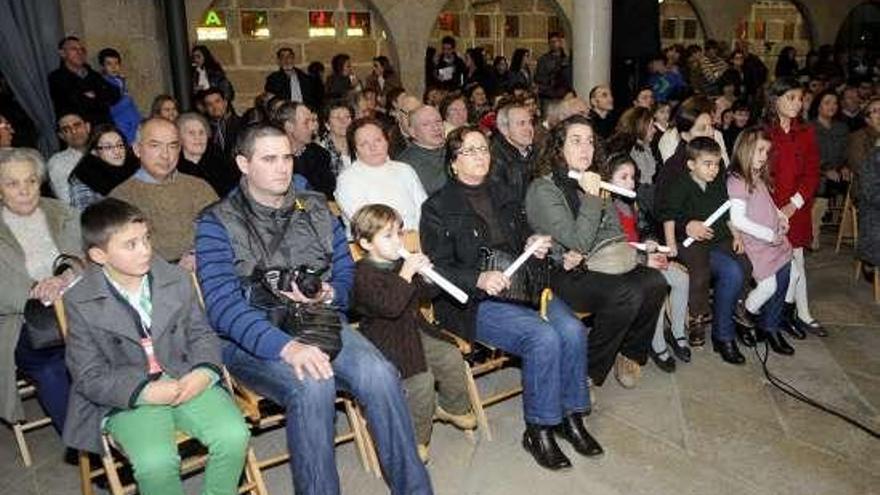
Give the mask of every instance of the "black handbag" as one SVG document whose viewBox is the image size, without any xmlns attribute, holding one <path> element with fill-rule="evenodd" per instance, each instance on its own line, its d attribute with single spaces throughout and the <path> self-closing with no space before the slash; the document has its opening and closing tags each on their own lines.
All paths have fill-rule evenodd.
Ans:
<svg viewBox="0 0 880 495">
<path fill-rule="evenodd" d="M 40 299 L 27 299 L 24 309 L 24 315 L 25 325 L 23 330 L 31 348 L 36 350 L 40 350 L 64 346 L 64 342 L 53 305 L 46 306 Z"/>
<path fill-rule="evenodd" d="M 513 274 L 509 288 L 493 298 L 499 300 L 539 308 L 542 291 L 549 286 L 549 267 L 547 259 L 539 260 L 533 257 L 528 260 Z M 512 264 L 516 258 L 505 251 L 484 247 L 480 247 L 480 271 L 498 271 L 502 272 Z"/>
</svg>

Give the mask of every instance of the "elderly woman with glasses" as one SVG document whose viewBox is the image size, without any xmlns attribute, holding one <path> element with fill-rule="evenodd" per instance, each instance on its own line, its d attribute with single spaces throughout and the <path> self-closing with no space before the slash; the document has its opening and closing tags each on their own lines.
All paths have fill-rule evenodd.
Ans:
<svg viewBox="0 0 880 495">
<path fill-rule="evenodd" d="M 69 178 L 70 205 L 81 210 L 107 196 L 112 190 L 131 176 L 138 170 L 138 160 L 131 151 L 121 133 L 112 124 L 101 124 L 94 129 L 87 152 L 74 169 Z"/>
<path fill-rule="evenodd" d="M 470 295 L 467 304 L 461 304 L 444 295 L 435 300 L 436 315 L 441 325 L 469 341 L 479 341 L 522 358 L 523 405 L 526 427 L 522 442 L 524 447 L 542 467 L 553 470 L 570 467 L 571 463 L 556 442 L 556 434 L 569 441 L 580 454 L 588 456 L 601 454 L 602 448 L 584 428 L 583 415 L 589 408 L 587 377 L 587 330 L 561 299 L 550 299 L 544 319 L 531 305 L 513 302 L 509 296 L 511 278 L 486 264 L 486 254 L 516 256 L 526 247 L 538 243 L 534 258 L 543 259 L 551 246 L 549 237 L 531 235 L 523 215 L 521 202 L 506 187 L 487 180 L 490 168 L 489 147 L 485 136 L 477 127 L 462 127 L 450 133 L 446 146 L 446 160 L 452 179 L 423 204 L 420 228 L 422 246 L 437 270 Z"/>
<path fill-rule="evenodd" d="M 0 418 L 12 422 L 24 420 L 24 414 L 17 390 L 16 369 L 21 372 L 36 385 L 38 398 L 59 434 L 63 429 L 69 392 L 69 377 L 66 370 L 63 347 L 34 348 L 29 337 L 24 315 L 27 300 L 35 299 L 47 304 L 57 300 L 74 279 L 74 270 L 60 263 L 62 254 L 77 256 L 81 254 L 79 219 L 76 211 L 56 199 L 40 198 L 40 186 L 46 173 L 42 157 L 36 150 L 24 148 L 0 148 L 0 256 L 0 278 L 3 282 L 3 289 L 0 293 L 0 398 Z"/>
</svg>

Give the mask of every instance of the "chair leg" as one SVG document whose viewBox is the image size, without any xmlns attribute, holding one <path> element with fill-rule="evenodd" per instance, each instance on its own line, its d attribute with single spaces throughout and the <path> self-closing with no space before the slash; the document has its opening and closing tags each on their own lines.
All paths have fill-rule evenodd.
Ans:
<svg viewBox="0 0 880 495">
<path fill-rule="evenodd" d="M 113 495 L 124 495 L 125 491 L 118 474 L 115 458 L 114 460 L 108 439 L 108 435 L 104 435 L 102 439 L 104 452 L 102 453 L 101 458 L 108 484 L 109 491 Z"/>
<path fill-rule="evenodd" d="M 80 478 L 81 492 L 82 495 L 94 495 L 94 492 L 91 475 L 91 460 L 88 453 L 84 451 L 80 451 L 78 455 L 78 466 Z"/>
<path fill-rule="evenodd" d="M 855 264 L 854 281 L 857 281 L 856 282 L 860 279 L 862 272 L 862 262 L 860 259 L 856 259 Z"/>
<path fill-rule="evenodd" d="M 369 456 L 366 450 L 363 428 L 359 419 L 358 414 L 352 401 L 348 399 L 344 399 L 343 404 L 348 422 L 351 430 L 354 436 L 354 440 L 363 468 L 368 472 L 372 472 L 372 467 Z"/>
<path fill-rule="evenodd" d="M 253 449 L 254 448 L 249 446 L 247 450 L 246 458 L 245 471 L 246 477 L 250 483 L 254 484 L 254 488 L 250 491 L 255 495 L 269 495 Z"/>
<path fill-rule="evenodd" d="M 359 407 L 355 406 L 355 415 L 360 426 L 363 437 L 365 449 L 369 460 L 369 463 L 375 476 L 381 480 L 382 477 L 381 465 L 379 461 L 375 446 L 368 428 L 366 420 L 361 412 Z"/>
<path fill-rule="evenodd" d="M 18 422 L 13 425 L 13 430 L 14 434 L 24 466 L 28 468 L 32 466 L 32 460 L 29 449 L 24 436 L 24 423 Z"/>
<path fill-rule="evenodd" d="M 477 420 L 478 426 L 482 432 L 484 438 L 488 441 L 492 442 L 492 436 L 486 413 L 472 372 L 471 366 L 466 363 L 466 382 L 469 399 Z"/>
</svg>

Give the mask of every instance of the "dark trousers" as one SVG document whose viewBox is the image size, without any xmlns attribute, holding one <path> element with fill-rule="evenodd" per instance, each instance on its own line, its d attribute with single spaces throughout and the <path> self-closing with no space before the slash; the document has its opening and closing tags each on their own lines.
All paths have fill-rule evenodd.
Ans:
<svg viewBox="0 0 880 495">
<path fill-rule="evenodd" d="M 737 254 L 732 251 L 730 240 L 716 245 L 703 242 L 695 242 L 689 247 L 678 246 L 678 258 L 688 269 L 690 279 L 689 294 L 689 315 L 695 316 L 711 314 L 710 297 L 713 279 L 723 278 L 725 273 L 732 274 L 739 279 L 737 297 L 745 298 L 743 291 L 748 286 L 742 283 L 745 274 L 749 274 L 753 271 L 751 265 L 745 254 Z M 716 255 L 716 270 L 714 273 L 710 256 L 713 250 Z M 738 267 L 729 267 L 723 262 L 728 259 L 739 265 Z M 726 269 L 718 270 L 719 265 Z"/>
<path fill-rule="evenodd" d="M 27 328 L 23 326 L 15 351 L 15 359 L 16 367 L 32 381 L 36 388 L 38 401 L 52 421 L 53 426 L 60 434 L 63 430 L 67 409 L 70 386 L 70 381 L 65 362 L 65 347 L 60 347 L 38 350 L 32 348 L 26 334 Z"/>
<path fill-rule="evenodd" d="M 588 374 L 596 385 L 601 385 L 613 365 L 618 352 L 642 365 L 646 363 L 649 348 L 658 317 L 669 287 L 662 275 L 656 270 L 640 265 L 626 274 L 612 275 L 584 270 L 557 273 L 552 278 L 551 286 L 556 294 L 561 298 L 576 312 L 590 312 L 594 314 L 594 324 L 589 336 L 589 347 Z"/>
</svg>

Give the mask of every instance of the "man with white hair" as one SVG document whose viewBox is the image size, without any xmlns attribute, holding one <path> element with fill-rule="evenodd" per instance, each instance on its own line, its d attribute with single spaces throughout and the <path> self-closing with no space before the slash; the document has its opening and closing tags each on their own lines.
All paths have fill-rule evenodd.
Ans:
<svg viewBox="0 0 880 495">
<path fill-rule="evenodd" d="M 445 138 L 443 121 L 438 110 L 432 106 L 424 105 L 411 112 L 408 118 L 409 122 L 409 128 L 412 139 L 408 146 L 398 156 L 396 160 L 409 164 L 415 171 L 428 195 L 432 194 L 443 187 L 446 183 L 447 177 L 445 166 Z"/>
<path fill-rule="evenodd" d="M 490 148 L 493 164 L 490 173 L 490 180 L 504 185 L 511 189 L 520 200 L 524 200 L 530 177 L 534 167 L 537 154 L 533 145 L 535 133 L 531 114 L 528 107 L 522 102 L 515 100 L 501 104 L 497 112 L 497 126 L 499 133 L 492 136 Z"/>
</svg>

